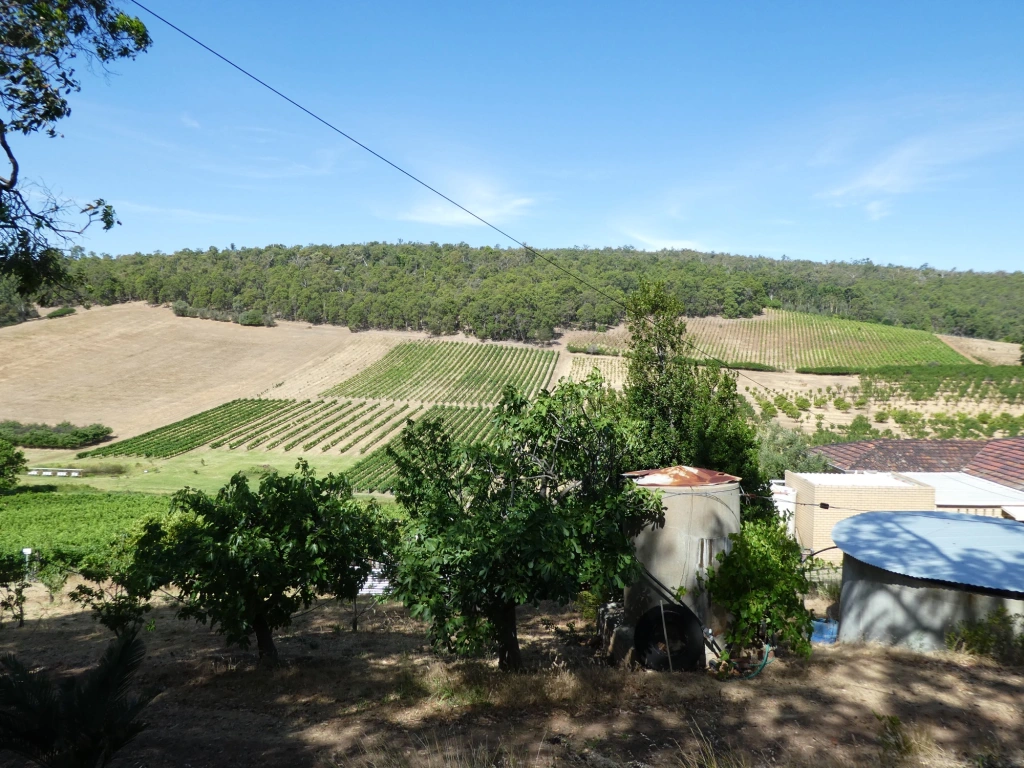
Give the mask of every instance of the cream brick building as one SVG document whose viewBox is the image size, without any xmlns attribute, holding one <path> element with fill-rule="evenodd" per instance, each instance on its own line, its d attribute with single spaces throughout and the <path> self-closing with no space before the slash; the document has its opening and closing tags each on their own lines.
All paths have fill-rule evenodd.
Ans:
<svg viewBox="0 0 1024 768">
<path fill-rule="evenodd" d="M 891 473 L 849 474 L 797 473 L 786 470 L 785 484 L 796 491 L 795 527 L 797 538 L 803 548 L 815 552 L 835 545 L 831 535 L 832 528 L 839 521 L 866 511 L 935 511 L 936 489 L 918 481 Z M 829 562 L 838 563 L 842 562 L 842 551 L 830 550 L 818 556 Z"/>
</svg>

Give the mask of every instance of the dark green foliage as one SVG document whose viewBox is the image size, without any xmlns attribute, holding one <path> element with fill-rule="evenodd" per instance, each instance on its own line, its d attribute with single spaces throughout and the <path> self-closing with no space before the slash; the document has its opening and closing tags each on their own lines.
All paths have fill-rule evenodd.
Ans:
<svg viewBox="0 0 1024 768">
<path fill-rule="evenodd" d="M 117 223 L 112 207 L 100 199 L 86 205 L 57 200 L 45 189 L 34 188 L 28 196 L 19 177 L 20 167 L 11 143 L 19 133 L 26 136 L 41 132 L 50 137 L 58 136 L 55 124 L 71 113 L 67 97 L 81 88 L 77 70 L 91 64 L 104 65 L 121 58 L 131 58 L 148 47 L 150 38 L 141 20 L 127 15 L 106 0 L 11 0 L 0 5 L 0 124 L 0 147 L 5 170 L 0 176 L 0 276 L 14 276 L 19 293 L 27 296 L 44 286 L 58 286 L 67 281 L 68 272 L 63 250 L 71 237 L 96 220 L 109 230 Z M 85 217 L 78 228 L 70 225 L 67 220 L 73 205 Z"/>
<path fill-rule="evenodd" d="M 640 434 L 633 460 L 635 469 L 658 468 L 681 464 L 717 470 L 741 477 L 747 492 L 758 497 L 767 496 L 767 482 L 760 472 L 756 431 L 748 420 L 745 400 L 737 390 L 735 375 L 714 365 L 699 366 L 685 354 L 688 348 L 681 306 L 661 285 L 643 282 L 629 300 L 629 327 L 631 335 L 627 378 L 624 391 L 629 418 L 637 424 Z M 770 503 L 757 498 L 744 506 L 745 516 L 775 515 Z"/>
<path fill-rule="evenodd" d="M 299 460 L 295 475 L 266 474 L 255 492 L 240 472 L 213 498 L 200 491 L 186 488 L 174 495 L 174 513 L 164 519 L 149 522 L 132 544 L 133 561 L 122 580 L 131 596 L 143 598 L 159 586 L 168 586 L 182 594 L 178 617 L 209 623 L 225 634 L 229 642 L 247 646 L 255 633 L 261 658 L 276 659 L 273 630 L 288 626 L 294 613 L 325 593 L 350 600 L 370 573 L 372 562 L 385 558 L 389 527 L 375 502 L 357 503 L 344 476 L 329 474 L 319 480 L 305 461 Z"/>
<path fill-rule="evenodd" d="M 775 519 L 743 522 L 740 534 L 731 534 L 732 548 L 730 553 L 718 553 L 719 568 L 707 570 L 706 585 L 714 604 L 729 612 L 732 621 L 726 635 L 730 656 L 734 657 L 743 651 L 767 643 L 784 646 L 796 653 L 806 656 L 810 654 L 811 613 L 804 607 L 803 599 L 810 589 L 808 570 L 819 565 L 813 561 L 802 562 L 800 544 L 788 535 L 784 522 Z"/>
<path fill-rule="evenodd" d="M 25 591 L 28 586 L 27 564 L 25 558 L 17 554 L 0 554 L 0 627 L 7 617 L 17 622 L 20 627 L 24 622 L 24 607 L 26 600 Z"/>
<path fill-rule="evenodd" d="M 94 424 L 82 427 L 75 426 L 68 422 L 63 422 L 54 426 L 43 424 L 23 424 L 16 421 L 0 421 L 0 438 L 20 447 L 73 449 L 99 443 L 111 435 L 113 430 L 109 427 L 99 424 Z"/>
<path fill-rule="evenodd" d="M 242 312 L 238 316 L 238 324 L 245 326 L 264 326 L 263 315 L 259 310 L 247 310 Z"/>
<path fill-rule="evenodd" d="M 1009 614 L 1005 608 L 1000 607 L 982 619 L 961 621 L 946 636 L 946 644 L 949 649 L 977 655 L 989 656 L 1004 664 L 1015 666 L 1024 666 L 1024 616 Z"/>
<path fill-rule="evenodd" d="M 391 453 L 398 467 L 395 496 L 410 515 L 396 553 L 391 582 L 394 595 L 405 602 L 413 616 L 431 621 L 431 638 L 437 647 L 470 654 L 496 648 L 501 669 L 518 669 L 521 663 L 516 627 L 516 606 L 548 599 L 568 603 L 584 589 L 599 592 L 621 589 L 638 575 L 632 537 L 649 523 L 663 519 L 660 501 L 624 478 L 632 441 L 619 412 L 617 397 L 595 377 L 579 384 L 563 381 L 553 393 L 541 392 L 532 403 L 510 388 L 497 409 L 497 432 L 492 445 L 457 443 L 439 421 L 425 418 L 406 429 Z"/>
<path fill-rule="evenodd" d="M 46 319 L 54 319 L 75 314 L 77 310 L 73 307 L 61 307 L 53 311 L 46 315 Z"/>
<path fill-rule="evenodd" d="M 11 490 L 16 487 L 19 475 L 26 469 L 27 465 L 23 452 L 18 450 L 8 441 L 0 438 L 0 492 Z"/>
<path fill-rule="evenodd" d="M 625 318 L 619 302 L 637 288 L 640 276 L 662 282 L 690 316 L 752 317 L 767 306 L 946 333 L 960 322 L 946 309 L 952 305 L 976 307 L 971 336 L 1019 341 L 1024 338 L 1024 273 L 991 274 L 877 266 L 868 262 L 827 264 L 680 251 L 645 253 L 628 249 L 550 249 L 544 255 L 606 292 L 612 299 L 599 295 L 555 267 L 520 249 L 472 248 L 464 244 L 370 243 L 334 246 L 327 245 L 196 251 L 188 250 L 169 255 L 130 254 L 113 260 L 90 256 L 68 265 L 90 287 L 87 298 L 100 304 L 142 299 L 157 304 L 181 301 L 191 306 L 229 312 L 250 309 L 288 320 L 346 325 L 355 330 L 370 328 L 424 330 L 441 335 L 464 331 L 480 338 L 543 341 L 558 327 L 614 326 Z"/>
<path fill-rule="evenodd" d="M 796 472 L 829 472 L 829 465 L 826 459 L 818 454 L 810 453 L 811 440 L 800 431 L 787 429 L 776 422 L 767 421 L 758 428 L 758 460 L 762 475 L 767 478 L 782 479 L 786 469 Z"/>
<path fill-rule="evenodd" d="M 932 400 L 940 396 L 956 400 L 963 399 L 972 400 L 997 399 L 1009 404 L 1024 402 L 1024 368 L 1016 366 L 946 365 L 929 366 L 892 366 L 876 368 L 865 371 L 861 377 L 862 395 L 873 399 L 884 400 L 895 395 L 905 395 L 916 401 Z"/>
<path fill-rule="evenodd" d="M 861 373 L 864 369 L 839 366 L 825 366 L 823 367 L 799 367 L 795 369 L 797 373 L 823 375 L 855 375 Z"/>
<path fill-rule="evenodd" d="M 19 281 L 13 276 L 0 274 L 0 327 L 14 324 L 39 317 L 32 301 L 18 292 Z"/>
<path fill-rule="evenodd" d="M 112 642 L 95 667 L 73 678 L 55 679 L 45 671 L 36 671 L 12 655 L 0 656 L 0 752 L 11 752 L 36 764 L 50 768 L 91 768 L 107 765 L 117 752 L 148 726 L 137 719 L 152 697 L 129 695 L 134 678 L 145 657 L 144 644 L 134 633 L 128 633 Z"/>
</svg>

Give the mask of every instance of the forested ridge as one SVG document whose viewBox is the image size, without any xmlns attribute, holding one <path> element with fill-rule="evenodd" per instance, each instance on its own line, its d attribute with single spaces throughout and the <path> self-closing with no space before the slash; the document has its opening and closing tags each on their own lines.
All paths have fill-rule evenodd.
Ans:
<svg viewBox="0 0 1024 768">
<path fill-rule="evenodd" d="M 623 319 L 622 302 L 642 278 L 665 281 L 690 316 L 750 317 L 768 306 L 945 333 L 1024 343 L 1024 273 L 952 271 L 875 265 L 869 261 L 827 263 L 687 251 L 640 252 L 628 247 L 597 249 L 544 249 L 542 254 L 610 296 L 606 297 L 526 250 L 400 242 L 340 245 L 184 250 L 171 254 L 131 254 L 116 258 L 81 254 L 67 262 L 70 273 L 80 280 L 79 300 L 102 304 L 139 300 L 155 303 L 184 302 L 193 308 L 232 312 L 254 310 L 279 319 L 346 325 L 354 329 L 420 329 L 443 335 L 460 330 L 483 338 L 543 341 L 552 337 L 555 327 L 591 327 L 616 324 Z M 43 305 L 61 302 L 57 293 L 44 292 L 37 297 Z M 7 311 L 9 320 L 20 313 Z"/>
</svg>

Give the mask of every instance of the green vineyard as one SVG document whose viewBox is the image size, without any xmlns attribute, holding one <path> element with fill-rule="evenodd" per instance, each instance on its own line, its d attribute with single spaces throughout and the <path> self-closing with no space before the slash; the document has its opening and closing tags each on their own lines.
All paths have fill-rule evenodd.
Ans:
<svg viewBox="0 0 1024 768">
<path fill-rule="evenodd" d="M 358 374 L 323 393 L 323 397 L 348 397 L 419 401 L 454 404 L 492 404 L 498 401 L 505 386 L 511 383 L 531 397 L 548 384 L 557 361 L 558 352 L 499 345 L 456 342 L 408 342 L 397 346 L 380 360 Z"/>
<path fill-rule="evenodd" d="M 437 406 L 430 407 L 420 418 L 441 419 L 455 440 L 469 443 L 478 442 L 488 443 L 494 434 L 493 410 L 487 407 L 463 408 L 455 406 Z M 395 464 L 387 454 L 385 446 L 376 450 L 365 459 L 359 462 L 347 475 L 354 489 L 360 491 L 381 493 L 390 491 L 397 474 Z"/>
<path fill-rule="evenodd" d="M 698 358 L 709 356 L 739 367 L 752 363 L 782 370 L 811 369 L 842 369 L 853 371 L 896 365 L 963 365 L 971 362 L 930 332 L 789 311 L 767 309 L 763 315 L 748 319 L 725 319 L 717 317 L 691 318 L 686 319 L 688 339 L 694 346 L 693 355 Z M 566 337 L 576 350 L 590 348 L 620 353 L 628 347 L 628 334 L 621 330 L 605 332 L 574 332 Z"/>
<path fill-rule="evenodd" d="M 319 446 L 322 452 L 333 451 L 343 454 L 364 444 L 358 453 L 363 453 L 404 426 L 407 420 L 423 411 L 420 405 L 344 400 L 280 400 L 237 400 L 138 436 L 78 454 L 79 458 L 92 457 L 137 456 L 151 458 L 167 458 L 204 446 L 232 450 L 281 449 L 287 453 L 301 444 L 301 452 L 308 452 Z"/>
</svg>

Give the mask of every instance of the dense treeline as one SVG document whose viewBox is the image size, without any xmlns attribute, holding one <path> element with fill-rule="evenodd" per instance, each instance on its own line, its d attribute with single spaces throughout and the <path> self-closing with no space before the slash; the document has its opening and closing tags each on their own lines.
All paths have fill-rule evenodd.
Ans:
<svg viewBox="0 0 1024 768">
<path fill-rule="evenodd" d="M 68 267 L 82 282 L 82 300 L 105 304 L 133 300 L 161 303 L 183 302 L 192 308 L 226 312 L 250 310 L 282 319 L 346 325 L 354 329 L 378 328 L 421 329 L 442 335 L 460 330 L 485 338 L 545 341 L 557 327 L 593 327 L 618 323 L 624 317 L 619 301 L 634 290 L 640 278 L 664 281 L 692 316 L 750 317 L 769 306 L 966 336 L 1024 341 L 1024 273 L 963 272 L 875 265 L 869 261 L 821 263 L 681 251 L 642 252 L 629 248 L 547 250 L 542 253 L 600 290 L 593 290 L 525 250 L 398 242 L 326 246 L 185 250 L 172 254 L 132 254 L 116 258 L 78 255 Z M 41 303 L 57 303 L 58 295 L 41 295 Z"/>
<path fill-rule="evenodd" d="M 76 426 L 68 422 L 63 422 L 54 426 L 33 423 L 25 424 L 10 420 L 0 421 L 0 439 L 20 447 L 41 448 L 77 448 L 98 443 L 108 438 L 112 433 L 112 428 L 100 424 L 94 424 L 86 426 Z"/>
</svg>

